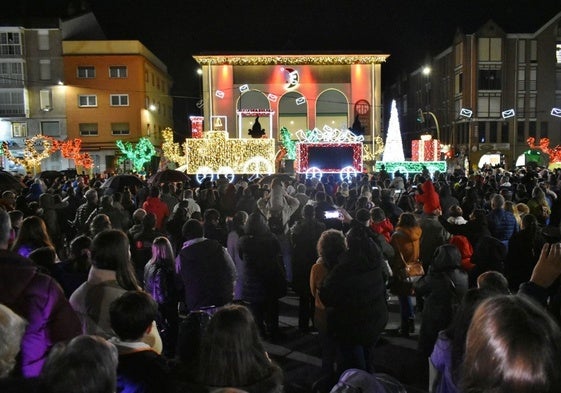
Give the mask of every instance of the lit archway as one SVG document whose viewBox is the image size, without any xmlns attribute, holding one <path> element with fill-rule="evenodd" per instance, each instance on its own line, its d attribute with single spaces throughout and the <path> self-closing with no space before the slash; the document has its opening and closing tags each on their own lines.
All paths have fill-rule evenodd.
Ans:
<svg viewBox="0 0 561 393">
<path fill-rule="evenodd" d="M 292 139 L 296 139 L 295 134 L 298 130 L 308 130 L 308 106 L 304 96 L 298 92 L 292 91 L 293 92 L 288 92 L 281 97 L 278 106 L 279 110 L 278 119 L 279 123 L 278 128 L 279 131 L 282 127 L 286 127 L 289 131 Z"/>
<path fill-rule="evenodd" d="M 350 124 L 348 114 L 349 104 L 345 95 L 338 90 L 333 89 L 329 89 L 324 91 L 318 96 L 316 104 L 316 127 L 321 129 L 326 125 L 332 128 L 343 129 L 349 128 Z"/>
</svg>

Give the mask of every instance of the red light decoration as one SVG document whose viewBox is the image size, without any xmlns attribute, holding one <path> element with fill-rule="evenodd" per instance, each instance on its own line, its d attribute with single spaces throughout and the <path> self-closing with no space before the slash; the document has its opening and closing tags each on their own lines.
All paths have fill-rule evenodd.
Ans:
<svg viewBox="0 0 561 393">
<path fill-rule="evenodd" d="M 427 161 L 438 161 L 440 158 L 440 144 L 438 140 L 430 139 L 432 140 L 412 140 L 412 161 L 422 162 Z"/>
<path fill-rule="evenodd" d="M 527 140 L 527 143 L 531 149 L 539 150 L 548 155 L 550 159 L 550 162 L 561 162 L 561 146 L 557 145 L 553 148 L 549 147 L 550 142 L 549 138 L 541 138 L 538 145 L 535 145 L 535 138 L 530 136 Z"/>
<path fill-rule="evenodd" d="M 87 152 L 81 153 L 81 149 L 82 139 L 76 138 L 72 140 L 63 141 L 59 141 L 52 138 L 54 148 L 60 150 L 63 157 L 65 158 L 74 160 L 75 166 L 81 166 L 87 169 L 93 168 L 93 160 Z"/>
</svg>

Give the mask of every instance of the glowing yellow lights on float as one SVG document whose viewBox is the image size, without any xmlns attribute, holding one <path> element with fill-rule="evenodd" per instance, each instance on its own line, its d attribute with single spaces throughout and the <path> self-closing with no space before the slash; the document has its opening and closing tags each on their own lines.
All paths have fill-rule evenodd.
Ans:
<svg viewBox="0 0 561 393">
<path fill-rule="evenodd" d="M 169 160 L 179 165 L 183 165 L 186 161 L 186 156 L 182 152 L 181 146 L 177 143 L 173 142 L 173 131 L 170 127 L 163 129 L 162 134 L 163 139 L 162 148 L 164 156 Z"/>
<path fill-rule="evenodd" d="M 216 173 L 222 167 L 228 167 L 235 173 L 271 173 L 274 167 L 275 147 L 275 143 L 274 139 L 263 138 L 257 139 L 229 139 L 226 131 L 207 131 L 204 138 L 188 139 L 184 143 L 186 154 L 187 171 L 190 173 L 198 173 L 199 168 L 209 167 Z"/>
<path fill-rule="evenodd" d="M 31 138 L 26 139 L 22 158 L 13 156 L 6 142 L 3 142 L 2 147 L 5 157 L 16 164 L 24 167 L 28 171 L 37 167 L 40 165 L 41 161 L 50 156 L 56 149 L 54 146 L 53 139 L 42 135 L 38 135 Z M 36 148 L 36 143 L 39 143 L 43 150 L 39 152 Z"/>
</svg>

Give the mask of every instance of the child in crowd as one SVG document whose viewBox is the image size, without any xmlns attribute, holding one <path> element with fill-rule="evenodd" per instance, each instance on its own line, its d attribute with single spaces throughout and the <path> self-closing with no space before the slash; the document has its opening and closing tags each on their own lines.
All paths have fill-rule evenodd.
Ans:
<svg viewBox="0 0 561 393">
<path fill-rule="evenodd" d="M 449 216 L 447 220 L 449 223 L 457 225 L 462 225 L 467 223 L 467 221 L 463 216 L 463 211 L 461 207 L 457 205 L 454 205 L 449 208 Z"/>
<path fill-rule="evenodd" d="M 169 377 L 170 371 L 166 360 L 142 340 L 156 327 L 155 321 L 158 311 L 158 307 L 155 301 L 147 293 L 139 291 L 128 291 L 111 303 L 110 308 L 110 316 L 111 326 L 117 336 L 109 340 L 118 348 L 119 358 L 117 373 L 117 392 L 139 392 L 152 393 L 169 391 Z"/>
</svg>

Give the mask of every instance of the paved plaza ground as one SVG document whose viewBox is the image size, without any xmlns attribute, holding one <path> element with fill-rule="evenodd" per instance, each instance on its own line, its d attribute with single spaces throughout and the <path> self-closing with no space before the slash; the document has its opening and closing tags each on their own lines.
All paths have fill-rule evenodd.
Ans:
<svg viewBox="0 0 561 393">
<path fill-rule="evenodd" d="M 283 368 L 285 375 L 285 392 L 290 393 L 298 393 L 311 392 L 313 383 L 319 378 L 321 369 L 321 353 L 317 334 L 310 333 L 304 334 L 298 330 L 298 319 L 297 315 L 298 299 L 294 293 L 290 294 L 281 300 L 280 313 L 280 327 L 286 337 L 276 344 L 266 343 L 266 349 L 274 360 Z M 427 390 L 428 382 L 428 360 L 420 355 L 416 350 L 420 318 L 417 315 L 416 332 L 408 338 L 396 337 L 390 333 L 399 327 L 400 321 L 398 298 L 391 297 L 389 302 L 390 318 L 386 328 L 387 332 L 381 338 L 375 350 L 374 361 L 376 371 L 390 374 L 407 386 L 408 392 L 423 392 Z"/>
</svg>

